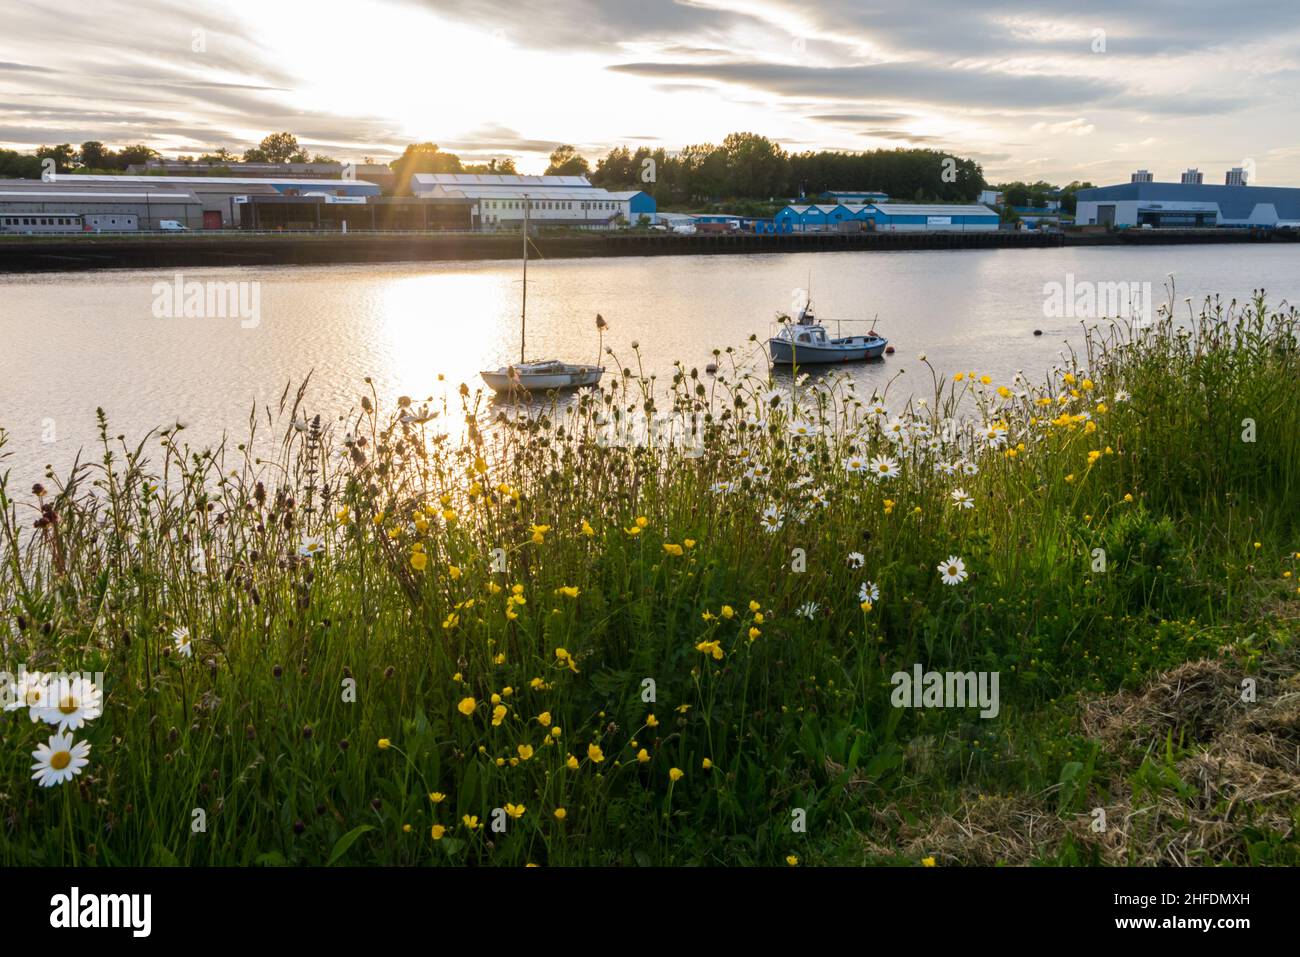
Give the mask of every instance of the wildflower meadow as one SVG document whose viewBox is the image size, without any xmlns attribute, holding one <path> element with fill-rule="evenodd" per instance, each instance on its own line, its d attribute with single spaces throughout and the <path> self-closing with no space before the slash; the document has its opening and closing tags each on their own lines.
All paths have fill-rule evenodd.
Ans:
<svg viewBox="0 0 1300 957">
<path fill-rule="evenodd" d="M 343 418 L 316 408 L 308 384 L 253 414 L 247 434 L 198 450 L 179 429 L 123 440 L 101 416 L 101 447 L 73 469 L 23 489 L 0 477 L 0 862 L 9 865 L 878 865 L 1300 863 L 1296 622 L 1300 604 L 1300 313 L 1256 299 L 1165 307 L 1151 324 L 1095 324 L 1056 367 L 998 382 L 978 369 L 937 369 L 918 356 L 877 395 L 860 395 L 846 377 L 753 375 L 719 352 L 716 375 L 683 366 L 653 382 L 634 359 L 575 400 L 498 403 L 467 387 L 433 403 L 366 392 Z"/>
</svg>

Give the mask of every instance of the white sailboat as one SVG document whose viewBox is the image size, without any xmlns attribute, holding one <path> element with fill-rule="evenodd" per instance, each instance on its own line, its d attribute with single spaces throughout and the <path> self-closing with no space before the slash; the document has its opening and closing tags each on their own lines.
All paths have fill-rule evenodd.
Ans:
<svg viewBox="0 0 1300 957">
<path fill-rule="evenodd" d="M 575 389 L 598 384 L 605 370 L 602 366 L 568 363 L 555 359 L 535 360 L 530 362 L 526 360 L 526 327 L 527 275 L 530 201 L 526 193 L 524 199 L 523 246 L 523 285 L 520 328 L 521 334 L 519 362 L 493 370 L 483 370 L 480 374 L 485 383 L 500 395 L 518 391 L 529 393 Z"/>
</svg>

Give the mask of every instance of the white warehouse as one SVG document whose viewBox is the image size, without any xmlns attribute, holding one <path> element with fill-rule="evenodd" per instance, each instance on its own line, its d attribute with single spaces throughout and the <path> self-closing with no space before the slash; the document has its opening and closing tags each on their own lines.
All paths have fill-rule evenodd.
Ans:
<svg viewBox="0 0 1300 957">
<path fill-rule="evenodd" d="M 601 229 L 637 224 L 642 214 L 654 221 L 656 208 L 654 198 L 641 191 L 610 191 L 594 186 L 583 176 L 539 176 L 504 174 L 418 173 L 412 177 L 412 193 L 418 197 L 471 199 L 477 201 L 479 221 L 483 228 L 518 228 L 524 219 L 525 203 L 529 206 L 529 220 L 535 224 Z"/>
</svg>

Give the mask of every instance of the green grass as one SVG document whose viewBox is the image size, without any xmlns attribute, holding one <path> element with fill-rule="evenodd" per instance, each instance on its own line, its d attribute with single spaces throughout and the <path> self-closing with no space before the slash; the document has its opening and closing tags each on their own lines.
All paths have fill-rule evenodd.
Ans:
<svg viewBox="0 0 1300 957">
<path fill-rule="evenodd" d="M 1140 774 L 1078 728 L 1078 701 L 1136 688 L 1183 661 L 1231 655 L 1248 670 L 1293 646 L 1300 536 L 1300 361 L 1295 310 L 1269 311 L 1262 298 L 1229 312 L 1214 303 L 1177 323 L 1165 311 L 1152 329 L 1102 328 L 1044 384 L 980 382 L 978 370 L 934 370 L 934 390 L 901 411 L 915 438 L 897 446 L 846 380 L 803 381 L 792 394 L 726 369 L 716 379 L 682 368 L 654 386 L 632 366 L 570 409 L 542 403 L 502 416 L 469 390 L 430 422 L 403 421 L 373 396 L 333 427 L 313 412 L 305 387 L 253 419 L 245 442 L 193 451 L 173 432 L 122 445 L 102 422 L 103 456 L 34 492 L 0 483 L 0 644 L 6 669 L 104 672 L 104 713 L 73 734 L 92 745 L 89 765 L 71 782 L 45 789 L 30 781 L 31 752 L 55 730 L 20 708 L 0 717 L 0 864 L 650 864 L 917 863 L 926 849 L 908 836 L 954 814 L 971 796 L 1040 801 L 1062 821 L 1085 812 L 1106 780 L 1131 780 L 1135 796 L 1172 784 L 1156 763 Z M 930 670 L 999 672 L 1001 714 L 891 707 L 891 675 L 920 663 Z M 1294 861 L 1296 832 L 1243 825 L 1206 863 Z M 638 446 L 607 440 L 613 425 L 649 413 L 666 417 L 673 441 Z M 855 449 L 896 458 L 902 475 L 880 481 L 845 468 Z M 1092 863 L 1097 853 L 1072 836 L 1032 856 L 1040 864 Z M 970 573 L 958 586 L 942 584 L 937 565 L 953 554 Z M 176 654 L 171 635 L 182 626 L 192 635 L 193 658 Z M 943 475 L 935 461 L 974 463 L 978 474 Z M 992 448 L 984 429 L 1001 421 L 1008 444 Z M 876 582 L 880 600 L 860 607 L 861 582 Z M 775 532 L 760 525 L 767 505 L 784 513 Z M 974 497 L 970 511 L 952 503 L 956 486 Z M 507 803 L 526 810 L 493 831 Z M 434 432 L 465 420 L 463 441 Z M 815 437 L 794 436 L 793 420 L 813 424 Z M 299 553 L 315 537 L 321 554 Z"/>
</svg>

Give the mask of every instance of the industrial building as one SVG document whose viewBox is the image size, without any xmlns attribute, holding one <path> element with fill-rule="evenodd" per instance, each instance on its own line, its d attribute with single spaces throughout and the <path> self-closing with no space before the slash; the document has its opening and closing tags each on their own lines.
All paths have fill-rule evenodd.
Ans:
<svg viewBox="0 0 1300 957">
<path fill-rule="evenodd" d="M 161 221 L 174 221 L 193 228 L 203 228 L 203 202 L 191 191 L 164 185 L 111 187 L 80 184 L 70 176 L 51 182 L 39 180 L 0 180 L 0 232 L 23 233 L 130 231 L 156 228 Z"/>
<path fill-rule="evenodd" d="M 412 178 L 412 191 L 417 197 L 474 200 L 477 205 L 477 217 L 482 229 L 520 228 L 527 203 L 530 223 L 592 229 L 604 229 L 636 224 L 642 215 L 655 222 L 656 206 L 654 198 L 641 191 L 609 191 L 592 185 L 585 176 L 544 176 L 505 174 L 417 173 Z"/>
<path fill-rule="evenodd" d="M 774 232 L 848 232 L 872 229 L 882 231 L 979 231 L 998 230 L 999 214 L 981 205 L 952 205 L 874 203 L 862 205 L 835 204 L 793 205 L 785 207 L 774 216 Z"/>
<path fill-rule="evenodd" d="M 787 205 L 773 216 L 774 232 L 856 232 L 871 228 L 873 207 L 865 204 L 826 203 L 828 204 Z"/>
<path fill-rule="evenodd" d="M 164 159 L 160 158 L 128 166 L 126 172 L 133 175 L 204 176 L 216 175 L 238 178 L 293 180 L 339 180 L 353 178 L 375 184 L 384 190 L 395 186 L 396 176 L 388 165 L 371 163 L 346 165 L 338 162 L 318 163 L 286 163 L 180 159 Z"/>
<path fill-rule="evenodd" d="M 882 203 L 871 206 L 875 229 L 879 231 L 934 231 L 938 232 L 955 231 L 995 231 L 999 228 L 1000 218 L 998 213 L 981 204 L 907 204 Z"/>
<path fill-rule="evenodd" d="M 1183 183 L 1170 183 L 1136 179 L 1129 183 L 1082 190 L 1077 193 L 1076 224 L 1143 228 L 1300 227 L 1300 188 L 1205 184 L 1200 182 L 1188 182 L 1190 173 L 1200 174 L 1193 170 L 1183 175 Z M 1227 179 L 1245 179 L 1244 171 L 1237 169 L 1229 172 Z"/>
<path fill-rule="evenodd" d="M 153 231 L 163 220 L 176 221 L 191 230 L 230 228 L 240 225 L 240 208 L 250 196 L 304 196 L 361 198 L 379 195 L 379 186 L 360 180 L 330 180 L 216 177 L 133 176 L 63 174 L 49 180 L 0 180 L 0 216 L 14 216 L 34 212 L 65 219 L 108 212 L 135 216 L 136 227 L 118 227 Z M 33 232 L 46 231 L 36 227 Z"/>
<path fill-rule="evenodd" d="M 256 230 L 395 230 L 416 231 L 439 230 L 473 230 L 479 228 L 477 202 L 466 198 L 366 197 L 335 197 L 268 195 L 252 195 L 243 200 L 240 219 L 242 228 Z"/>
</svg>

